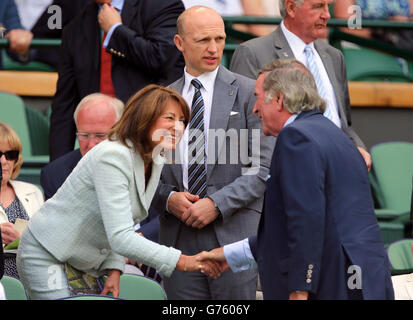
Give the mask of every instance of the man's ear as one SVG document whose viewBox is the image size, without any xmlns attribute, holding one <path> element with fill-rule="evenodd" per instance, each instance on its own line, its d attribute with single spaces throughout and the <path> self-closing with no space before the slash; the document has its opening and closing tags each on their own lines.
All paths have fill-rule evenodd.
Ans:
<svg viewBox="0 0 413 320">
<path fill-rule="evenodd" d="M 297 6 L 295 2 L 295 0 L 287 0 L 286 3 L 285 2 L 287 16 L 295 17 L 295 10 Z"/>
<path fill-rule="evenodd" d="M 282 111 L 283 107 L 284 108 L 283 104 L 283 100 L 284 96 L 282 93 L 280 93 L 275 97 L 276 99 L 276 107 L 278 111 Z"/>
<path fill-rule="evenodd" d="M 173 39 L 175 44 L 179 51 L 183 52 L 182 41 L 183 41 L 182 37 L 178 34 L 175 34 L 174 39 Z"/>
</svg>

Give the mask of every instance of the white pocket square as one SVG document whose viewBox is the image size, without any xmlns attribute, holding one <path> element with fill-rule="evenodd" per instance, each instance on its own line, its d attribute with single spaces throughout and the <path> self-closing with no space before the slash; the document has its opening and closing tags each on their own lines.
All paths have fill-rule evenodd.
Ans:
<svg viewBox="0 0 413 320">
<path fill-rule="evenodd" d="M 239 112 L 233 111 L 231 111 L 230 116 L 239 114 Z"/>
</svg>

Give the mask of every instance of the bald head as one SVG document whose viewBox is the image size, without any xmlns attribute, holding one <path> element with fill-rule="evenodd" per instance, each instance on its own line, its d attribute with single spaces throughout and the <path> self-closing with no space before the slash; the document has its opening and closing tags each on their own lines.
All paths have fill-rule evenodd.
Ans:
<svg viewBox="0 0 413 320">
<path fill-rule="evenodd" d="M 79 146 L 82 157 L 92 148 L 100 142 L 105 139 L 107 134 L 111 128 L 120 118 L 123 112 L 124 106 L 123 102 L 115 98 L 99 93 L 93 93 L 83 98 L 75 110 L 74 117 L 78 134 Z"/>
<path fill-rule="evenodd" d="M 186 31 L 190 30 L 190 25 L 197 22 L 201 18 L 209 20 L 212 23 L 222 23 L 222 27 L 224 24 L 222 17 L 214 10 L 210 8 L 203 6 L 194 6 L 187 9 L 181 13 L 177 20 L 177 32 L 180 36 L 184 35 Z"/>
</svg>

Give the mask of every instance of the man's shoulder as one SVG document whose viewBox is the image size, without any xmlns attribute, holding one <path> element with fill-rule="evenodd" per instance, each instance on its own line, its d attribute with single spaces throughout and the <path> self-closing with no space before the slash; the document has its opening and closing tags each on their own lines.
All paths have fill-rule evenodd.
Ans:
<svg viewBox="0 0 413 320">
<path fill-rule="evenodd" d="M 234 72 L 221 65 L 219 71 L 217 75 L 217 79 L 227 82 L 231 84 L 249 88 L 254 88 L 255 84 L 255 80 L 240 74 Z"/>
<path fill-rule="evenodd" d="M 52 171 L 56 172 L 59 172 L 65 168 L 68 168 L 73 167 L 80 161 L 81 157 L 81 155 L 79 149 L 75 150 L 70 152 L 62 156 L 51 162 L 47 165 L 41 170 L 43 175 L 44 174 Z"/>
<path fill-rule="evenodd" d="M 319 39 L 321 40 L 315 40 L 315 45 L 318 51 L 323 51 L 332 56 L 341 56 L 342 54 L 342 52 L 338 49 L 329 44 L 326 40 Z"/>
<path fill-rule="evenodd" d="M 263 49 L 263 47 L 272 47 L 274 44 L 274 40 L 277 36 L 277 35 L 276 31 L 274 31 L 270 33 L 269 34 L 251 39 L 244 42 L 239 45 L 240 48 L 248 48 L 252 51 L 258 51 Z"/>
</svg>

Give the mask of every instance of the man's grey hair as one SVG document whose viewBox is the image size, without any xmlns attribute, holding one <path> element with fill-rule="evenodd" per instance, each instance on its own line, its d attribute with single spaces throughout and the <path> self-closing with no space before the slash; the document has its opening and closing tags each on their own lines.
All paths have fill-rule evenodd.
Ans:
<svg viewBox="0 0 413 320">
<path fill-rule="evenodd" d="M 87 107 L 88 103 L 91 102 L 95 101 L 102 100 L 115 111 L 116 117 L 116 123 L 120 119 L 123 113 L 124 109 L 124 103 L 120 100 L 111 96 L 100 93 L 93 93 L 84 97 L 78 104 L 74 113 L 74 120 L 77 127 L 77 116 L 81 109 Z"/>
<path fill-rule="evenodd" d="M 263 85 L 266 103 L 267 103 L 275 96 L 279 94 L 283 94 L 283 107 L 291 113 L 297 114 L 302 111 L 308 111 L 316 109 L 323 113 L 324 113 L 326 106 L 326 102 L 319 96 L 314 78 L 309 70 L 300 62 L 294 59 L 277 59 L 267 65 L 259 71 L 259 74 L 265 73 L 266 75 Z"/>
<path fill-rule="evenodd" d="M 279 4 L 280 16 L 281 14 L 282 18 L 285 18 L 287 14 L 286 9 L 286 8 L 285 4 L 286 0 L 279 0 Z M 294 1 L 297 6 L 297 7 L 301 7 L 305 0 L 294 0 Z"/>
</svg>

